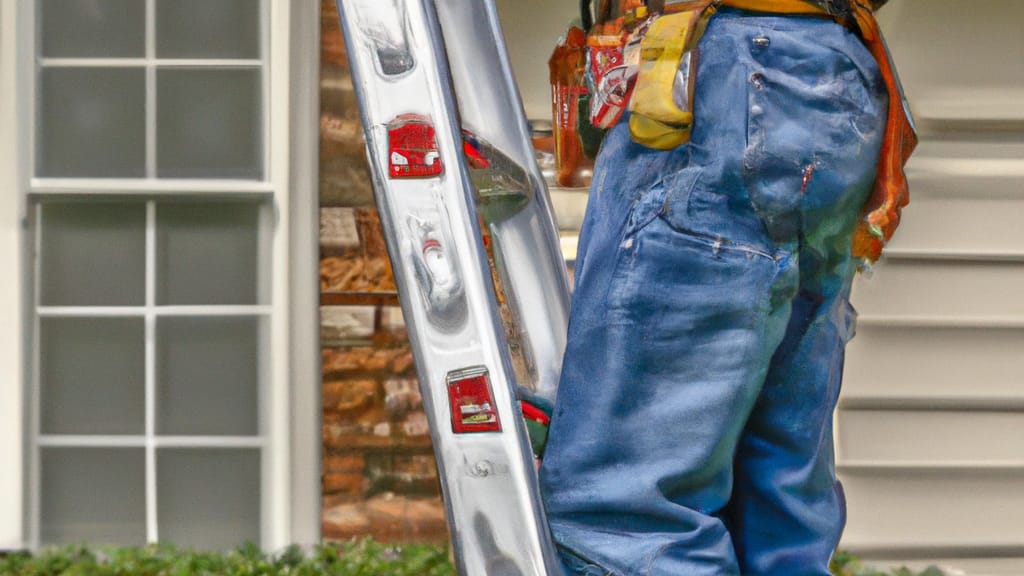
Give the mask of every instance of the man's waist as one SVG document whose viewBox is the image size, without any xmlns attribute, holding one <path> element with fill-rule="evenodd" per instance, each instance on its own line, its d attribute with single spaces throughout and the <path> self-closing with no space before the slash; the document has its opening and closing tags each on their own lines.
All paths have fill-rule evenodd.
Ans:
<svg viewBox="0 0 1024 576">
<path fill-rule="evenodd" d="M 854 0 L 718 0 L 718 4 L 747 10 L 783 14 L 817 14 L 843 18 L 851 15 Z M 693 0 L 668 0 L 663 3 L 665 12 L 671 12 L 675 6 L 684 6 Z M 888 1 L 886 0 L 861 0 L 870 3 L 875 10 Z"/>
</svg>

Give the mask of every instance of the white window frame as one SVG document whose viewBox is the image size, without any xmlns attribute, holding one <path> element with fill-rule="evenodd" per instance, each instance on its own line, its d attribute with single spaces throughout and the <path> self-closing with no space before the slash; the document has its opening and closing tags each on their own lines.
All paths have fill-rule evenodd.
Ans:
<svg viewBox="0 0 1024 576">
<path fill-rule="evenodd" d="M 309 547 L 321 542 L 322 493 L 321 474 L 322 461 L 321 370 L 319 305 L 319 157 L 320 135 L 320 35 L 321 23 L 319 2 L 291 1 L 290 33 L 291 65 L 287 79 L 291 87 L 290 163 L 291 209 L 290 267 L 287 275 L 291 280 L 290 302 L 291 418 L 291 446 L 288 454 L 291 471 L 290 542 Z"/>
<path fill-rule="evenodd" d="M 0 550 L 16 550 L 26 547 L 24 528 L 24 455 L 23 432 L 25 359 L 24 354 L 25 333 L 23 276 L 20 272 L 24 270 L 23 225 L 24 212 L 23 179 L 24 153 L 18 143 L 23 141 L 24 129 L 20 105 L 23 100 L 19 92 L 20 49 L 18 29 L 19 3 L 1 2 L 0 7 L 0 266 L 8 272 L 0 275 L 0 511 Z"/>
<path fill-rule="evenodd" d="M 196 193 L 224 198 L 255 195 L 271 201 L 273 217 L 266 247 L 271 271 L 268 275 L 269 305 L 258 310 L 271 325 L 266 342 L 270 354 L 264 376 L 268 383 L 260 397 L 262 426 L 261 545 L 274 550 L 293 542 L 309 544 L 319 541 L 319 368 L 317 348 L 316 195 L 318 112 L 318 10 L 303 1 L 265 0 L 261 16 L 263 48 L 259 63 L 263 68 L 264 136 L 264 179 L 259 181 L 190 180 L 155 180 L 153 67 L 147 73 L 148 179 L 62 179 L 33 177 L 36 63 L 35 1 L 2 2 L 0 16 L 0 125 L 17 125 L 19 129 L 0 132 L 0 263 L 22 274 L 5 274 L 0 283 L 0 367 L 0 390 L 0 510 L 0 549 L 38 546 L 38 455 L 35 407 L 25 410 L 38 387 L 38 379 L 25 352 L 37 353 L 39 347 L 25 345 L 38 330 L 26 279 L 32 275 L 24 246 L 29 242 L 23 227 L 29 198 L 93 193 L 143 195 L 155 200 Z M 150 538 L 155 532 L 153 502 L 147 504 Z M 154 56 L 151 29 L 146 61 Z M 299 209 L 292 213 L 293 189 Z M 145 0 L 152 14 L 156 0 Z M 292 78 L 291 64 L 296 63 L 296 79 Z"/>
</svg>

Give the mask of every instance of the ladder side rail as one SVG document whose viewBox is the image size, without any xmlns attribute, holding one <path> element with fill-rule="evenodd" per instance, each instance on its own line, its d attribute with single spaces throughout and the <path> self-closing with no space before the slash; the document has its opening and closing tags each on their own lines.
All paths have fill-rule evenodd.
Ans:
<svg viewBox="0 0 1024 576">
<path fill-rule="evenodd" d="M 338 4 L 365 131 L 375 194 L 411 339 L 441 478 L 457 565 L 461 575 L 560 575 L 560 564 L 552 553 L 543 516 L 538 514 L 535 474 L 513 388 L 512 370 L 473 202 L 473 191 L 462 154 L 460 126 L 437 20 L 429 0 L 339 0 Z M 444 171 L 426 178 L 394 178 L 394 156 L 389 153 L 389 134 L 409 112 L 427 120 L 436 139 L 436 155 Z M 472 428 L 476 423 L 470 419 L 457 423 L 453 381 L 479 384 L 481 379 L 463 378 L 482 368 L 484 388 L 489 383 L 494 403 L 493 420 L 500 423 L 500 432 L 455 433 L 457 424 Z"/>
<path fill-rule="evenodd" d="M 558 233 L 545 181 L 538 167 L 520 94 L 513 73 L 494 0 L 434 0 L 441 25 L 463 126 L 498 150 L 522 171 L 525 197 L 523 202 L 488 210 L 486 196 L 481 199 L 491 232 L 498 270 L 506 295 L 506 303 L 512 313 L 530 372 L 530 381 L 518 384 L 553 403 L 556 395 L 568 328 L 569 290 L 565 263 L 560 250 Z"/>
</svg>

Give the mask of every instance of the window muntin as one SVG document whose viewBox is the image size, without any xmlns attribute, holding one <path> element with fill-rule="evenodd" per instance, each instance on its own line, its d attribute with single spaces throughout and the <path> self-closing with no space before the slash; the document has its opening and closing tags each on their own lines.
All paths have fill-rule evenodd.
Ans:
<svg viewBox="0 0 1024 576">
<path fill-rule="evenodd" d="M 266 180 L 264 142 L 268 116 L 265 101 L 264 1 L 254 0 L 36 0 L 40 27 L 38 66 L 35 176 L 39 178 L 126 178 Z"/>
<path fill-rule="evenodd" d="M 209 549 L 271 539 L 266 506 L 276 468 L 269 451 L 279 443 L 268 398 L 281 396 L 270 390 L 272 351 L 270 331 L 276 321 L 270 288 L 277 222 L 273 202 L 281 191 L 269 179 L 269 0 L 36 0 L 34 8 L 37 54 L 29 202 L 35 249 L 35 331 L 30 421 L 30 541 L 35 545 L 89 541 L 102 544 L 134 544 L 161 539 Z"/>
</svg>

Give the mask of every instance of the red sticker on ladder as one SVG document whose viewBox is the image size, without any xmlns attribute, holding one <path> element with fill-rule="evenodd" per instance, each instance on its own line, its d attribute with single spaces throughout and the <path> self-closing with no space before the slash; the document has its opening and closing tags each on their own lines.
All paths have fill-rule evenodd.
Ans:
<svg viewBox="0 0 1024 576">
<path fill-rule="evenodd" d="M 437 144 L 435 130 L 429 118 L 418 114 L 404 114 L 394 119 L 388 126 L 389 174 L 391 178 L 427 178 L 439 176 L 443 173 L 443 166 Z"/>
<path fill-rule="evenodd" d="M 477 367 L 450 373 L 447 378 L 453 432 L 457 434 L 484 432 L 501 432 L 501 427 L 486 368 Z"/>
</svg>

